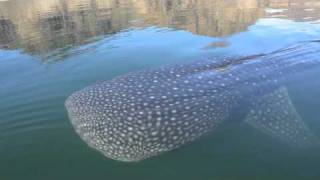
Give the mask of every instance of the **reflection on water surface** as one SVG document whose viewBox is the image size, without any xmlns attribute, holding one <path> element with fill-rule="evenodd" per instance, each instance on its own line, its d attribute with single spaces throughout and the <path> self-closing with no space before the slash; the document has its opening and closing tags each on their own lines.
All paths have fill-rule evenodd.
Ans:
<svg viewBox="0 0 320 180">
<path fill-rule="evenodd" d="M 59 48 L 70 48 L 70 46 L 75 46 L 92 42 L 92 37 L 98 37 L 102 35 L 110 35 L 118 33 L 129 28 L 135 28 L 152 26 L 167 27 L 182 29 L 196 34 L 215 37 L 223 37 L 232 35 L 247 30 L 249 26 L 255 24 L 260 17 L 268 18 L 273 17 L 291 19 L 297 21 L 313 21 L 317 24 L 320 19 L 320 3 L 316 0 L 228 0 L 224 1 L 216 0 L 201 0 L 197 1 L 189 0 L 185 1 L 173 0 L 97 0 L 84 0 L 80 1 L 76 0 L 68 1 L 46 0 L 42 1 L 30 0 L 9 0 L 11 1 L 0 2 L 0 48 L 5 49 L 23 49 L 25 52 L 33 54 L 45 54 Z"/>
<path fill-rule="evenodd" d="M 170 64 L 180 64 L 188 62 L 206 60 L 219 56 L 251 55 L 271 52 L 304 41 L 320 39 L 320 2 L 316 0 L 40 0 L 0 0 L 0 179 L 67 179 L 109 179 L 113 180 L 142 179 L 154 180 L 173 179 L 196 180 L 217 179 L 236 180 L 241 179 L 318 180 L 320 162 L 319 149 L 311 149 L 301 152 L 286 148 L 261 133 L 238 122 L 227 123 L 210 136 L 177 150 L 137 164 L 121 164 L 105 158 L 82 142 L 73 130 L 64 107 L 64 101 L 73 92 L 101 80 L 109 80 L 117 76 L 144 69 L 148 69 Z M 286 87 L 293 103 L 304 121 L 319 137 L 320 131 L 319 111 L 320 103 L 318 99 L 320 86 L 319 71 L 304 70 L 295 80 Z"/>
</svg>

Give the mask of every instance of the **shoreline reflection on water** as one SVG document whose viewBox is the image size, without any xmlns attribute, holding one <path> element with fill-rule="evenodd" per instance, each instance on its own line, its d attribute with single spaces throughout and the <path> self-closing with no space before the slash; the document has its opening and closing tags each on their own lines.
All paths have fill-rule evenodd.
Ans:
<svg viewBox="0 0 320 180">
<path fill-rule="evenodd" d="M 138 1 L 132 0 L 109 0 L 105 1 L 101 0 L 67 1 L 65 0 L 61 1 L 47 0 L 43 1 L 27 0 L 9 0 L 11 1 L 0 2 L 0 49 L 21 49 L 28 54 L 39 55 L 46 55 L 58 49 L 62 52 L 67 51 L 72 47 L 90 43 L 101 36 L 107 35 L 111 36 L 129 28 L 136 27 L 136 28 L 154 26 L 186 30 L 195 34 L 212 37 L 226 37 L 241 32 L 247 31 L 249 26 L 253 25 L 261 18 L 283 18 L 298 21 L 319 22 L 320 18 L 320 3 L 315 0 L 301 1 L 303 0 L 295 0 L 291 1 L 287 0 L 235 0 L 221 1 L 217 0 L 183 1 L 155 0 L 157 1 L 145 0 Z"/>
</svg>

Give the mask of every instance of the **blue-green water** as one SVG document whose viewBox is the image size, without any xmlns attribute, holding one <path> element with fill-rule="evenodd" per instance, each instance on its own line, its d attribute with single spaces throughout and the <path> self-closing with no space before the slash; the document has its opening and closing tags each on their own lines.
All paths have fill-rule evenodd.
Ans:
<svg viewBox="0 0 320 180">
<path fill-rule="evenodd" d="M 82 142 L 71 126 L 64 105 L 65 99 L 73 92 L 96 82 L 139 70 L 212 58 L 221 55 L 246 55 L 270 52 L 303 41 L 320 39 L 320 3 L 316 0 L 247 0 L 201 0 L 197 1 L 159 0 L 118 0 L 85 0 L 61 1 L 45 0 L 40 2 L 31 0 L 9 0 L 0 2 L 0 179 L 8 180 L 15 179 L 96 179 L 125 180 L 129 179 L 146 180 L 168 179 L 201 180 L 272 179 L 286 180 L 297 179 L 320 180 L 320 158 L 319 147 L 298 152 L 282 145 L 273 139 L 239 122 L 227 123 L 212 134 L 182 148 L 139 163 L 122 163 L 108 159 Z M 320 136 L 319 110 L 320 72 L 311 72 L 306 76 L 302 76 L 289 86 L 289 92 L 296 107 L 307 124 Z"/>
</svg>

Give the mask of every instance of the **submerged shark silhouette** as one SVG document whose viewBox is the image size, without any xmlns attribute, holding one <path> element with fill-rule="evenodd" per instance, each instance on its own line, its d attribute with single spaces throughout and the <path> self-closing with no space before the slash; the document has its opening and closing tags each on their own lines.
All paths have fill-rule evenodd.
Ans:
<svg viewBox="0 0 320 180">
<path fill-rule="evenodd" d="M 99 83 L 74 93 L 66 100 L 65 105 L 72 123 L 76 131 L 88 145 L 98 150 L 111 159 L 129 162 L 142 160 L 175 149 L 196 139 L 212 131 L 222 123 L 226 121 L 236 109 L 246 106 L 248 110 L 244 118 L 244 122 L 261 131 L 290 144 L 301 147 L 308 147 L 318 143 L 317 139 L 298 114 L 290 99 L 285 83 L 293 80 L 296 75 L 320 65 L 320 42 L 314 41 L 300 44 L 268 54 L 237 58 L 223 58 L 161 68 L 133 73 L 118 77 L 110 81 Z"/>
</svg>

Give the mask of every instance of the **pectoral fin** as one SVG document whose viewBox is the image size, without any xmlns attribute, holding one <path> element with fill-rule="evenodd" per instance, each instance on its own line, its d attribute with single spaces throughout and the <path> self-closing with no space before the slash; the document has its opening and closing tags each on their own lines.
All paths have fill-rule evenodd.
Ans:
<svg viewBox="0 0 320 180">
<path fill-rule="evenodd" d="M 298 147 L 309 147 L 318 144 L 318 140 L 313 133 L 307 126 L 303 121 L 300 116 L 297 112 L 289 96 L 287 89 L 284 87 L 278 89 L 273 92 L 262 97 L 254 100 L 252 107 L 245 120 L 245 122 L 254 127 L 269 135 Z"/>
</svg>

